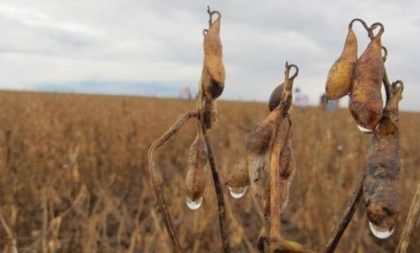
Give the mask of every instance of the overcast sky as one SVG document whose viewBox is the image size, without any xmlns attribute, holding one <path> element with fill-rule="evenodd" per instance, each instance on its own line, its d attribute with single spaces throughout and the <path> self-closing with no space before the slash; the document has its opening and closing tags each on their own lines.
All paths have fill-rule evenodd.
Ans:
<svg viewBox="0 0 420 253">
<path fill-rule="evenodd" d="M 382 41 L 389 51 L 386 67 L 391 80 L 402 79 L 406 86 L 402 108 L 406 110 L 420 110 L 419 62 L 420 56 L 420 1 L 414 0 L 325 1 L 235 0 L 188 0 L 178 1 L 143 0 L 0 0 L 0 89 L 44 89 L 61 91 L 112 92 L 118 93 L 175 94 L 184 86 L 196 87 L 200 78 L 203 54 L 202 45 L 202 29 L 206 27 L 208 19 L 205 7 L 209 4 L 223 14 L 221 32 L 227 78 L 223 99 L 266 100 L 275 86 L 282 81 L 285 60 L 300 66 L 300 74 L 294 84 L 309 95 L 311 103 L 316 103 L 323 90 L 329 68 L 341 53 L 349 21 L 356 17 L 365 19 L 369 24 L 378 21 L 386 25 Z M 367 44 L 366 34 L 357 23 L 355 29 L 359 39 L 359 54 L 363 51 Z"/>
</svg>

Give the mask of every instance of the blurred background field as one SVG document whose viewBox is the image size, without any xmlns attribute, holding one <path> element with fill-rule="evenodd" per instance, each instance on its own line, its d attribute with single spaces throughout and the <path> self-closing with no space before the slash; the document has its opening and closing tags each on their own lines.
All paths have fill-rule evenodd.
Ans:
<svg viewBox="0 0 420 253">
<path fill-rule="evenodd" d="M 0 92 L 0 214 L 4 218 L 0 228 L 0 251 L 6 252 L 14 244 L 4 228 L 8 226 L 20 252 L 39 252 L 48 248 L 63 252 L 171 252 L 171 245 L 158 209 L 147 171 L 147 150 L 152 141 L 157 138 L 174 122 L 178 115 L 194 108 L 194 102 L 173 99 L 19 92 Z M 321 251 L 325 246 L 362 171 L 370 136 L 359 132 L 346 109 L 340 109 L 337 113 L 329 114 L 316 107 L 311 107 L 303 111 L 296 109 L 292 110 L 293 136 L 297 172 L 292 183 L 289 204 L 284 214 L 283 229 L 287 239 L 296 240 L 316 251 Z M 184 181 L 186 174 L 187 152 L 195 134 L 195 124 L 191 121 L 160 152 L 159 159 L 167 184 L 166 192 L 182 246 L 189 252 L 221 252 L 215 195 L 209 170 L 203 205 L 198 211 L 190 211 L 185 204 Z M 337 252 L 394 252 L 416 185 L 420 178 L 420 114 L 403 112 L 400 119 L 402 168 L 401 175 L 401 203 L 403 212 L 393 236 L 388 240 L 378 240 L 370 234 L 363 206 L 361 205 L 338 247 Z M 267 113 L 266 105 L 261 103 L 223 101 L 218 104 L 219 120 L 210 134 L 218 167 L 223 183 L 227 179 L 228 171 L 245 158 L 245 136 Z M 253 252 L 262 222 L 260 214 L 249 193 L 239 200 L 231 198 L 225 187 L 231 245 L 235 252 Z M 408 252 L 420 252 L 420 226 L 417 227 Z"/>
</svg>

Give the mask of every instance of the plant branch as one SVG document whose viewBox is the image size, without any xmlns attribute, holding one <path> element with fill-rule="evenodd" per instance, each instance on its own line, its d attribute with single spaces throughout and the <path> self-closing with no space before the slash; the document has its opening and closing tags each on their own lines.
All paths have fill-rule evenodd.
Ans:
<svg viewBox="0 0 420 253">
<path fill-rule="evenodd" d="M 211 144 L 205 130 L 204 131 L 204 136 L 208 152 L 208 157 L 215 189 L 216 193 L 218 208 L 219 223 L 220 231 L 223 247 L 223 253 L 229 253 L 230 251 L 229 240 L 229 236 L 227 231 L 226 212 L 226 207 L 225 207 L 223 191 L 222 186 L 215 162 L 212 149 Z"/>
<path fill-rule="evenodd" d="M 408 248 L 409 243 L 412 236 L 415 228 L 420 216 L 420 181 L 419 181 L 416 192 L 412 200 L 411 206 L 409 212 L 406 222 L 406 223 L 403 229 L 399 243 L 397 248 L 396 253 L 406 253 Z"/>
<path fill-rule="evenodd" d="M 164 183 L 158 167 L 156 161 L 156 153 L 161 146 L 165 143 L 181 129 L 181 128 L 190 118 L 199 116 L 197 112 L 187 112 L 180 116 L 176 121 L 160 138 L 153 142 L 150 148 L 148 153 L 149 171 L 152 181 L 153 186 L 158 202 L 159 208 L 163 216 L 167 231 L 172 242 L 173 246 L 173 250 L 177 253 L 182 252 L 179 240 L 177 236 L 167 204 L 163 189 Z"/>
<path fill-rule="evenodd" d="M 357 208 L 357 206 L 362 196 L 363 189 L 363 185 L 365 180 L 365 174 L 363 174 L 355 190 L 350 198 L 345 211 L 340 221 L 335 230 L 334 234 L 330 239 L 326 248 L 325 253 L 333 253 L 335 250 L 341 238 L 352 218 Z"/>
<path fill-rule="evenodd" d="M 387 72 L 385 67 L 384 66 L 384 71 L 383 82 L 385 90 L 386 98 L 386 104 L 388 104 L 388 103 L 391 98 L 391 84 L 388 77 Z"/>
</svg>

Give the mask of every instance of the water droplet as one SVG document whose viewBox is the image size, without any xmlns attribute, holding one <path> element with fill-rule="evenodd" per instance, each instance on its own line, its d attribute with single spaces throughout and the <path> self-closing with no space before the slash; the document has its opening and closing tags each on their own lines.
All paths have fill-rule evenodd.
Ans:
<svg viewBox="0 0 420 253">
<path fill-rule="evenodd" d="M 196 210 L 200 208 L 202 204 L 203 198 L 202 196 L 195 200 L 195 201 L 188 197 L 187 198 L 186 202 L 188 207 L 192 210 Z"/>
<path fill-rule="evenodd" d="M 373 131 L 373 130 L 365 128 L 359 125 L 357 125 L 358 129 L 363 133 L 372 133 Z"/>
<path fill-rule="evenodd" d="M 240 187 L 232 187 L 228 186 L 230 194 L 233 198 L 238 199 L 244 196 L 247 190 L 248 186 Z"/>
<path fill-rule="evenodd" d="M 371 231 L 374 236 L 380 239 L 386 239 L 392 235 L 394 231 L 394 228 L 390 229 L 386 228 L 382 228 L 376 225 L 369 221 L 369 226 Z"/>
</svg>

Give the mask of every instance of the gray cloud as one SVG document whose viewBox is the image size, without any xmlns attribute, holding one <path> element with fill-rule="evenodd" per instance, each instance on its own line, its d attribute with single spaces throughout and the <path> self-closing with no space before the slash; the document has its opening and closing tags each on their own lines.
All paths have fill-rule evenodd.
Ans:
<svg viewBox="0 0 420 253">
<path fill-rule="evenodd" d="M 341 52 L 347 30 L 347 24 L 353 17 L 360 17 L 370 23 L 377 21 L 384 23 L 386 30 L 383 37 L 383 42 L 391 53 L 386 64 L 391 79 L 404 79 L 406 84 L 405 99 L 402 104 L 403 109 L 420 110 L 420 105 L 415 96 L 420 92 L 416 61 L 420 56 L 416 46 L 420 43 L 420 19 L 417 12 L 420 6 L 418 1 L 411 0 L 398 2 L 389 0 L 382 1 L 374 0 L 360 2 L 348 1 L 325 1 L 321 3 L 314 1 L 286 1 L 268 0 L 263 2 L 248 0 L 206 0 L 165 1 L 161 0 L 128 0 L 110 1 L 88 0 L 61 1 L 49 0 L 8 0 L 0 2 L 0 29 L 2 33 L 0 41 L 0 88 L 35 88 L 38 83 L 54 83 L 58 86 L 85 80 L 103 80 L 117 86 L 127 80 L 137 80 L 141 83 L 148 82 L 168 83 L 169 87 L 180 88 L 184 85 L 196 85 L 200 78 L 202 59 L 202 30 L 208 24 L 205 9 L 208 3 L 223 13 L 222 36 L 227 74 L 227 83 L 223 97 L 248 99 L 266 100 L 273 88 L 282 80 L 284 62 L 288 60 L 299 65 L 301 73 L 295 84 L 309 95 L 312 103 L 316 103 L 323 90 L 328 69 Z M 360 39 L 360 54 L 368 42 L 365 33 L 360 27 L 354 27 Z"/>
</svg>

